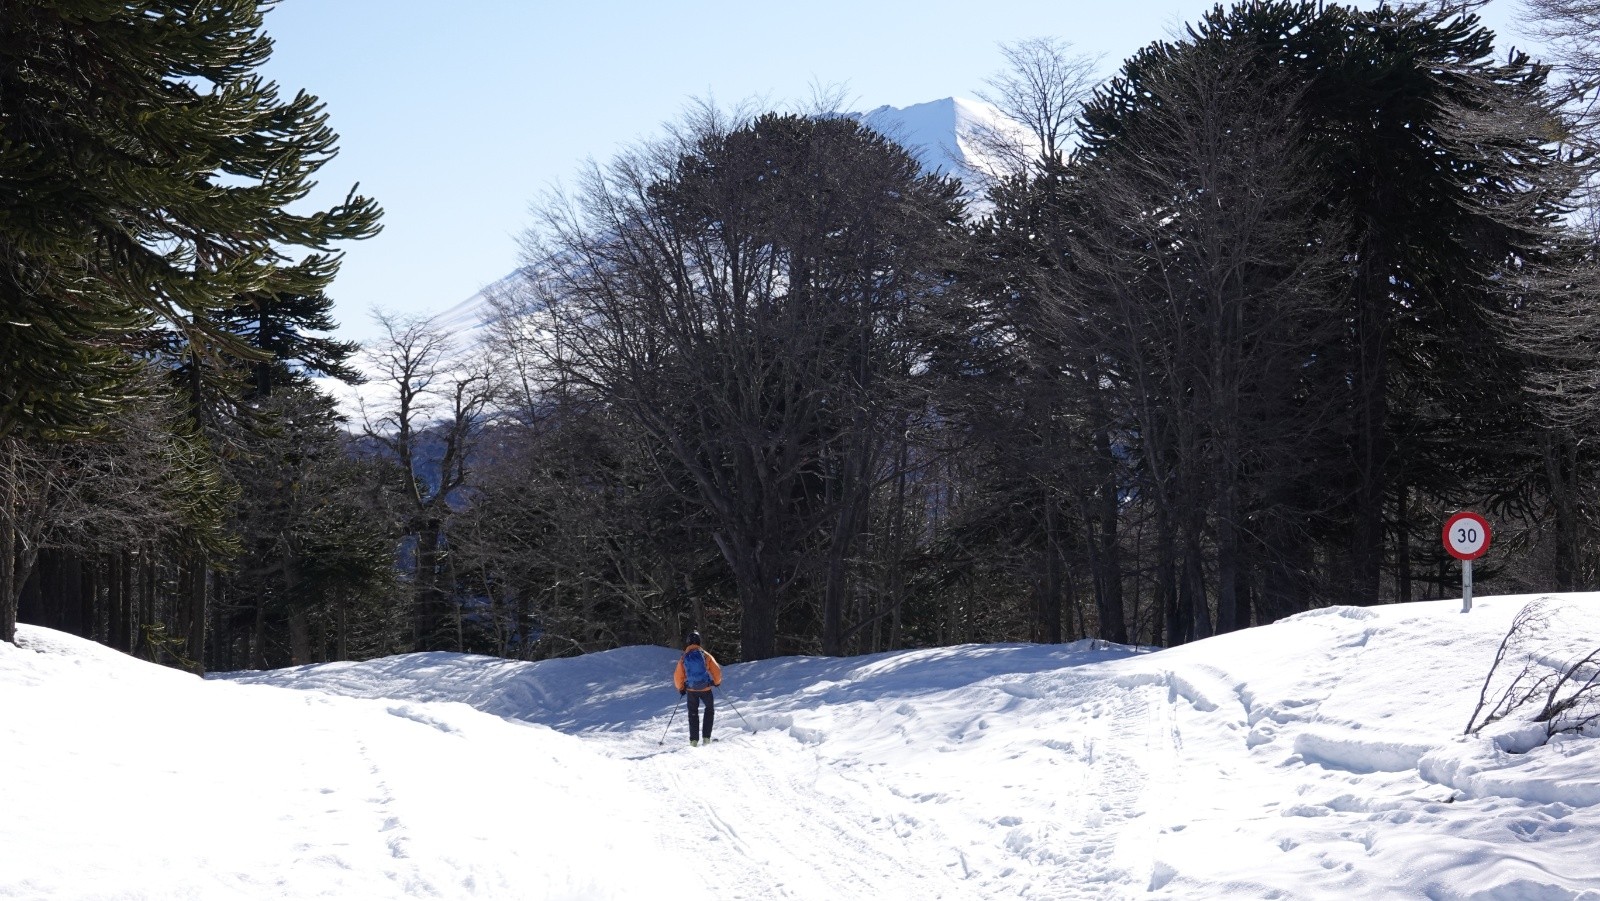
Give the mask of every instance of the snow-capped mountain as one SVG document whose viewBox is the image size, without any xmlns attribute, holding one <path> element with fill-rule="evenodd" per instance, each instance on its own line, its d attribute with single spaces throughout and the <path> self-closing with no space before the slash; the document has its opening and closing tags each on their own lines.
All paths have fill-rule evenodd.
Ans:
<svg viewBox="0 0 1600 901">
<path fill-rule="evenodd" d="M 927 170 L 955 176 L 971 183 L 968 188 L 981 189 L 981 183 L 988 178 L 1010 171 L 1019 157 L 1026 158 L 1037 143 L 1028 130 L 990 103 L 972 99 L 951 97 L 902 108 L 883 106 L 855 116 L 865 125 L 897 141 L 915 154 Z"/>
<path fill-rule="evenodd" d="M 884 105 L 863 113 L 850 114 L 864 124 L 900 143 L 914 154 L 928 171 L 956 176 L 968 184 L 975 200 L 985 180 L 1011 170 L 1019 147 L 1024 158 L 1037 143 L 1028 130 L 988 102 L 964 98 L 951 97 L 901 108 Z M 489 297 L 514 289 L 521 271 L 515 271 L 493 282 L 474 295 L 439 313 L 434 320 L 441 328 L 468 341 L 484 327 L 492 313 Z"/>
<path fill-rule="evenodd" d="M 981 195 L 986 180 L 1012 170 L 1018 161 L 1029 157 L 1036 142 L 1026 129 L 987 101 L 951 97 L 905 107 L 881 106 L 866 112 L 848 114 L 903 145 L 917 157 L 927 170 L 957 177 L 969 188 L 969 213 L 980 214 L 984 207 Z M 434 315 L 433 325 L 453 338 L 457 356 L 465 358 L 464 352 L 478 344 L 495 313 L 491 298 L 518 290 L 522 270 L 516 270 L 493 281 L 475 294 Z M 383 409 L 382 398 L 390 389 L 368 357 L 354 362 L 373 380 L 362 386 L 348 386 L 329 378 L 319 382 L 338 399 L 341 409 L 352 423 L 362 423 L 362 401 L 371 409 Z"/>
<path fill-rule="evenodd" d="M 493 306 L 490 299 L 515 290 L 522 276 L 522 271 L 518 269 L 496 280 L 468 298 L 433 316 L 433 323 L 442 330 L 456 336 L 458 342 L 465 340 L 469 342 L 475 339 L 490 322 L 494 314 Z"/>
</svg>

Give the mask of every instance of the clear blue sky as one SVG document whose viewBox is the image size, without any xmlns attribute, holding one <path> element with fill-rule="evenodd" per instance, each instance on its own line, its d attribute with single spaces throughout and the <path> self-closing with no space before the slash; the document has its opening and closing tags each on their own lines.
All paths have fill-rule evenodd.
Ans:
<svg viewBox="0 0 1600 901">
<path fill-rule="evenodd" d="M 994 0 L 956 3 L 951 0 L 818 0 L 796 5 L 738 0 L 539 2 L 535 0 L 468 0 L 446 5 L 433 0 L 282 0 L 265 22 L 277 45 L 265 72 L 287 93 L 303 88 L 325 100 L 340 140 L 341 155 L 322 170 L 316 202 L 331 204 L 356 182 L 386 208 L 384 232 L 369 241 L 346 245 L 347 259 L 332 289 L 341 337 L 361 340 L 372 336 L 371 308 L 425 316 L 447 309 L 515 268 L 519 234 L 530 223 L 529 206 L 591 158 L 604 161 L 625 145 L 653 136 L 697 97 L 730 104 L 761 97 L 777 108 L 809 99 L 816 85 L 844 87 L 851 109 L 909 105 L 951 96 L 973 96 L 1002 65 L 997 45 L 1042 35 L 1069 40 L 1076 52 L 1102 56 L 1106 74 L 1140 46 L 1167 37 L 1213 5 L 1205 0 Z M 1485 15 L 1493 23 L 1510 22 L 1518 0 L 1496 0 Z"/>
</svg>

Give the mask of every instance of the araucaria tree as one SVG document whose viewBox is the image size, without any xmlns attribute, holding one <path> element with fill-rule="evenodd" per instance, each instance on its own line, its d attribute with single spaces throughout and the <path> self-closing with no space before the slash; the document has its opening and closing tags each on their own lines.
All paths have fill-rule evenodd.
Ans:
<svg viewBox="0 0 1600 901">
<path fill-rule="evenodd" d="M 338 269 L 334 243 L 375 234 L 379 209 L 353 192 L 331 208 L 290 211 L 308 192 L 314 175 L 335 153 L 335 139 L 319 100 L 303 92 L 287 99 L 257 72 L 272 50 L 261 21 L 272 0 L 135 0 L 8 0 L 0 10 L 0 310 L 0 439 L 54 440 L 95 431 L 101 418 L 133 395 L 144 330 L 161 321 L 181 334 L 190 360 L 259 356 L 211 318 L 241 298 L 319 296 Z M 203 650 L 205 562 L 197 558 L 190 652 Z M 8 570 L 16 559 L 11 485 L 0 513 L 0 556 Z M 8 591 L 0 600 L 0 639 L 13 639 L 16 597 Z M 7 481 L 15 476 L 10 463 L 0 459 Z"/>
<path fill-rule="evenodd" d="M 1063 227 L 1063 341 L 1087 340 L 1137 471 L 1130 488 L 1154 513 L 1156 576 L 1169 642 L 1249 623 L 1253 601 L 1266 619 L 1312 604 L 1309 585 L 1322 582 L 1330 596 L 1370 604 L 1385 596 L 1383 574 L 1394 572 L 1400 598 L 1409 597 L 1411 510 L 1419 497 L 1440 505 L 1488 494 L 1480 479 L 1495 449 L 1474 437 L 1492 419 L 1502 432 L 1523 420 L 1521 360 L 1496 324 L 1499 316 L 1530 300 L 1505 291 L 1510 267 L 1546 252 L 1560 205 L 1574 187 L 1572 162 L 1547 140 L 1563 123 L 1540 66 L 1519 55 L 1495 62 L 1491 34 L 1470 17 L 1390 6 L 1370 11 L 1306 2 L 1246 3 L 1209 13 L 1183 40 L 1155 44 L 1137 54 L 1085 107 L 1085 143 L 1060 187 L 1078 198 L 1082 218 Z"/>
<path fill-rule="evenodd" d="M 1090 148 L 1065 186 L 1076 194 L 1085 218 L 1066 239 L 1068 261 L 1052 295 L 1056 319 L 1103 367 L 1098 389 L 1111 396 L 1106 406 L 1120 411 L 1120 434 L 1134 463 L 1137 491 L 1155 519 L 1159 614 L 1168 641 L 1181 641 L 1250 622 L 1250 560 L 1261 559 L 1267 533 L 1293 527 L 1296 488 L 1320 476 L 1317 440 L 1325 439 L 1327 367 L 1319 351 L 1337 338 L 1337 317 L 1327 314 L 1326 298 L 1336 289 L 1339 226 L 1314 215 L 1323 190 L 1307 144 L 1299 86 L 1278 74 L 1276 54 L 1202 37 L 1141 72 L 1135 89 L 1146 101 L 1137 112 L 1124 111 L 1114 136 L 1091 114 Z M 1118 81 L 1100 99 L 1120 96 Z"/>
<path fill-rule="evenodd" d="M 769 114 L 730 125 L 709 112 L 685 124 L 673 139 L 626 155 L 607 169 L 593 171 L 577 198 L 548 208 L 528 252 L 551 316 L 553 358 L 562 375 L 637 423 L 686 473 L 739 591 L 741 657 L 756 660 L 778 654 L 786 614 L 820 625 L 822 651 L 838 653 L 845 639 L 844 607 L 856 543 L 867 527 L 872 491 L 900 461 L 888 452 L 924 406 L 912 377 L 919 361 L 915 336 L 925 297 L 942 289 L 946 265 L 961 233 L 957 184 L 922 172 L 910 153 L 849 118 Z"/>
</svg>

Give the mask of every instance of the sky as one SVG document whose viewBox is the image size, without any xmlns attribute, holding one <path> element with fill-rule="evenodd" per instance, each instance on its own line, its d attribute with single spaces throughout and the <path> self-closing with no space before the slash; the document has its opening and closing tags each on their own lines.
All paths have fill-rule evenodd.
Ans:
<svg viewBox="0 0 1600 901">
<path fill-rule="evenodd" d="M 374 336 L 373 308 L 411 316 L 433 315 L 455 306 L 518 266 L 519 236 L 533 222 L 529 208 L 574 176 L 588 159 L 604 162 L 626 146 L 655 136 L 699 99 L 730 105 L 757 99 L 776 109 L 803 104 L 821 91 L 843 90 L 848 110 L 906 106 L 947 97 L 973 97 L 1003 66 L 999 45 L 1035 37 L 1061 38 L 1085 56 L 1101 58 L 1107 75 L 1140 46 L 1168 36 L 1212 6 L 1204 0 L 993 0 L 980 4 L 950 0 L 815 0 L 801 5 L 724 0 L 663 3 L 640 0 L 546 3 L 529 0 L 465 0 L 447 7 L 432 0 L 283 0 L 265 18 L 276 49 L 263 71 L 287 93 L 305 89 L 325 101 L 340 147 L 340 156 L 323 168 L 308 205 L 331 206 L 355 184 L 385 207 L 384 231 L 374 239 L 345 245 L 346 259 L 331 292 L 342 339 L 366 340 Z M 1485 16 L 1507 22 L 1518 0 L 1496 0 Z"/>
<path fill-rule="evenodd" d="M 4 815 L 0 815 L 0 898 L 88 901 L 363 899 L 834 901 L 995 901 L 999 899 L 1384 899 L 1592 901 L 1600 896 L 1600 734 L 1547 736 L 1526 707 L 1472 737 L 1462 735 L 1506 627 L 1527 604 L 1545 604 L 1546 628 L 1512 650 L 1490 696 L 1526 663 L 1538 677 L 1600 645 L 1600 594 L 1477 598 L 1469 614 L 1457 599 L 1372 608 L 1332 607 L 1165 651 L 1094 645 L 970 645 L 844 658 L 785 658 L 724 666 L 711 744 L 692 749 L 670 676 L 678 650 L 644 646 L 534 663 L 435 652 L 198 679 L 47 629 L 20 625 L 17 644 L 0 643 L 0 754 L 5 767 Z"/>
</svg>

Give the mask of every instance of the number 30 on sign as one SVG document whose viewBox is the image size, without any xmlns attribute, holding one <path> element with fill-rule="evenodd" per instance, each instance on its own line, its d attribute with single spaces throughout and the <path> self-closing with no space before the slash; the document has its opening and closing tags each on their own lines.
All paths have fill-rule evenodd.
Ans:
<svg viewBox="0 0 1600 901">
<path fill-rule="evenodd" d="M 1487 521 L 1477 513 L 1464 511 L 1453 516 L 1446 523 L 1443 530 L 1443 541 L 1446 551 L 1459 560 L 1468 561 L 1481 557 L 1489 548 L 1491 533 Z"/>
</svg>

